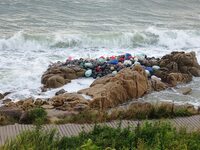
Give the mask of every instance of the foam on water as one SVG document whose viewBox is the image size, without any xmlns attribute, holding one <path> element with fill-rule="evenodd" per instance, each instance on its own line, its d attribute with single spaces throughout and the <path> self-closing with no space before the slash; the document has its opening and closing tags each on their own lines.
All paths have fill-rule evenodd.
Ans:
<svg viewBox="0 0 200 150">
<path fill-rule="evenodd" d="M 10 37 L 5 38 L 5 37 L 0 38 L 0 92 L 12 91 L 14 93 L 8 96 L 14 99 L 18 99 L 25 98 L 30 96 L 39 97 L 41 96 L 46 97 L 52 96 L 58 89 L 50 91 L 41 95 L 40 90 L 41 84 L 40 82 L 42 73 L 46 70 L 50 62 L 63 61 L 70 56 L 74 58 L 93 58 L 103 56 L 120 55 L 128 52 L 132 54 L 143 53 L 150 56 L 160 57 L 174 50 L 195 51 L 197 54 L 198 59 L 200 62 L 200 32 L 192 30 L 171 30 L 159 29 L 151 27 L 144 30 L 133 30 L 130 32 L 108 32 L 87 34 L 83 33 L 71 33 L 60 31 L 49 34 L 31 34 L 24 31 L 19 32 Z M 198 94 L 200 88 L 193 83 L 200 83 L 199 79 L 195 77 L 195 81 L 188 85 L 193 88 L 193 92 L 190 96 L 182 97 L 172 90 L 169 90 L 157 93 L 152 93 L 147 99 L 153 100 L 156 96 L 159 99 L 175 99 L 178 101 L 187 101 L 196 104 L 200 102 L 200 97 Z M 76 90 L 88 87 L 92 81 L 88 79 L 82 79 L 80 80 L 75 80 L 71 83 L 63 87 L 70 92 L 75 92 Z"/>
</svg>

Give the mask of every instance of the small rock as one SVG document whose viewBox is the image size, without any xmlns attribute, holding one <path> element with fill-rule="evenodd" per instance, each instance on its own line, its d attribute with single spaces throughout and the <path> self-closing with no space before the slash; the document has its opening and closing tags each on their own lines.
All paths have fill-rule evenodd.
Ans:
<svg viewBox="0 0 200 150">
<path fill-rule="evenodd" d="M 85 104 L 78 104 L 74 107 L 74 111 L 80 111 L 78 112 L 89 109 L 89 106 Z"/>
<path fill-rule="evenodd" d="M 66 92 L 68 92 L 63 89 L 60 90 L 55 93 L 55 95 L 58 95 L 66 93 Z"/>
<path fill-rule="evenodd" d="M 41 87 L 41 92 L 47 92 L 47 88 Z"/>
<path fill-rule="evenodd" d="M 0 100 L 4 98 L 4 95 L 0 93 Z"/>
<path fill-rule="evenodd" d="M 53 109 L 55 107 L 51 105 L 42 105 L 41 107 L 45 109 Z"/>
<path fill-rule="evenodd" d="M 27 98 L 29 99 L 25 99 L 23 103 L 22 108 L 25 110 L 29 110 L 29 109 L 34 107 L 34 100 L 31 98 Z"/>
<path fill-rule="evenodd" d="M 177 91 L 182 94 L 185 95 L 190 94 L 192 91 L 192 89 L 188 87 L 182 87 L 184 88 L 179 88 Z"/>
<path fill-rule="evenodd" d="M 43 105 L 44 101 L 42 99 L 38 98 L 37 98 L 34 103 L 35 105 L 39 106 Z"/>
<path fill-rule="evenodd" d="M 4 95 L 4 97 L 12 93 L 13 92 L 6 92 L 2 95 Z"/>
<path fill-rule="evenodd" d="M 12 101 L 12 100 L 8 98 L 8 99 L 3 100 L 3 102 L 1 103 L 6 104 Z"/>
<path fill-rule="evenodd" d="M 13 118 L 19 119 L 22 114 L 23 110 L 22 112 L 22 109 L 14 107 L 6 107 L 2 106 L 4 107 L 0 107 L 0 114 L 4 114 L 5 116 L 9 116 Z"/>
</svg>

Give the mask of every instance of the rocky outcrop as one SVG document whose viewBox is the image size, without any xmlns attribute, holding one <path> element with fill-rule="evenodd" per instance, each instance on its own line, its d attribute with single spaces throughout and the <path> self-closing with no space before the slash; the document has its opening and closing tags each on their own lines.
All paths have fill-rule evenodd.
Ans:
<svg viewBox="0 0 200 150">
<path fill-rule="evenodd" d="M 148 88 L 148 83 L 147 76 L 144 70 L 140 65 L 136 65 L 136 66 L 132 68 L 128 68 L 121 70 L 118 74 L 113 77 L 108 76 L 101 79 L 97 79 L 91 86 L 91 87 L 87 89 L 81 90 L 77 93 L 79 93 L 88 95 L 92 97 L 92 99 L 90 102 L 90 107 L 94 108 L 98 108 L 102 109 L 109 108 L 113 107 L 128 101 L 129 100 L 134 98 L 136 99 L 142 96 L 147 92 Z"/>
<path fill-rule="evenodd" d="M 161 69 L 155 72 L 155 75 L 160 78 L 162 79 L 162 81 L 170 85 L 171 86 L 175 86 L 179 83 L 187 83 L 191 81 L 192 80 L 192 76 L 200 76 L 200 65 L 198 64 L 195 52 L 186 53 L 184 52 L 171 52 L 173 53 L 164 56 L 159 60 L 159 64 L 161 68 Z"/>
<path fill-rule="evenodd" d="M 78 107 L 81 107 L 80 104 L 81 106 L 82 104 L 82 109 L 84 104 L 84 108 L 89 108 L 85 106 L 89 104 L 88 100 L 85 99 L 82 95 L 75 93 L 67 93 L 63 94 L 60 94 L 62 95 L 55 96 L 50 99 L 51 102 L 52 100 L 52 104 L 56 109 L 63 110 L 69 110 L 78 109 Z"/>
<path fill-rule="evenodd" d="M 57 88 L 62 86 L 67 83 L 69 83 L 72 79 L 76 79 L 84 76 L 85 70 L 77 66 L 54 66 L 52 67 L 51 67 L 43 74 L 42 79 L 41 81 L 45 88 Z"/>
<path fill-rule="evenodd" d="M 0 114 L 11 117 L 11 118 L 18 119 L 20 118 L 23 112 L 23 110 L 19 108 L 15 107 L 8 107 L 2 106 L 4 107 L 0 107 Z"/>
<path fill-rule="evenodd" d="M 168 87 L 165 83 L 158 79 L 154 78 L 150 80 L 149 81 L 149 92 L 156 91 L 160 91 L 164 90 Z"/>
</svg>

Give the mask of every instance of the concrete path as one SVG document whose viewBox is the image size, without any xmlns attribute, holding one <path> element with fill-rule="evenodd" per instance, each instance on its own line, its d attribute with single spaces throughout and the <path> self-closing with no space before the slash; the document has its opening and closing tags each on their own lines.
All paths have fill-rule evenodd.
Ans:
<svg viewBox="0 0 200 150">
<path fill-rule="evenodd" d="M 49 129 L 51 129 L 56 128 L 62 137 L 63 136 L 74 136 L 78 135 L 81 131 L 85 131 L 87 132 L 92 130 L 94 125 L 95 124 L 64 124 L 62 125 L 45 125 L 44 128 L 48 130 Z M 30 130 L 34 128 L 34 126 L 32 125 L 15 124 L 15 125 L 0 126 L 0 145 L 3 145 L 6 140 L 9 139 L 13 138 L 17 135 L 23 131 L 28 130 Z M 185 117 L 171 119 L 166 120 L 172 123 L 172 125 L 173 125 L 178 128 L 182 127 L 186 127 L 188 131 L 195 131 L 199 129 L 200 129 L 200 115 L 195 115 L 197 116 Z M 124 128 L 130 126 L 135 126 L 138 124 L 138 121 L 133 121 L 123 120 L 121 123 L 121 127 Z M 101 124 L 103 125 L 107 125 L 111 127 L 116 127 L 119 125 L 119 121 L 111 121 L 113 122 L 103 123 Z M 146 121 L 141 121 L 139 123 L 143 123 Z M 154 120 L 149 120 L 152 121 L 156 121 Z"/>
</svg>

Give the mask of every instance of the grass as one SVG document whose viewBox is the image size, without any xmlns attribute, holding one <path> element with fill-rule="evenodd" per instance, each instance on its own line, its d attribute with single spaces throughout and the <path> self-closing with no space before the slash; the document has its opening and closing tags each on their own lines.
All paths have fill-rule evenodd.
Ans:
<svg viewBox="0 0 200 150">
<path fill-rule="evenodd" d="M 33 131 L 27 131 L 22 133 L 15 139 L 11 141 L 7 141 L 1 149 L 4 150 L 66 150 L 105 150 L 103 149 L 110 150 L 130 150 L 128 149 L 137 150 L 185 150 L 196 150 L 200 149 L 200 131 L 187 133 L 185 128 L 179 130 L 175 129 L 172 125 L 167 122 L 155 122 L 153 123 L 147 122 L 142 125 L 138 125 L 137 127 L 133 128 L 129 127 L 122 129 L 120 125 L 116 128 L 111 128 L 107 126 L 100 126 L 96 125 L 92 131 L 88 133 L 82 132 L 79 136 L 71 137 L 59 137 L 55 130 L 45 131 L 37 128 Z"/>
</svg>

